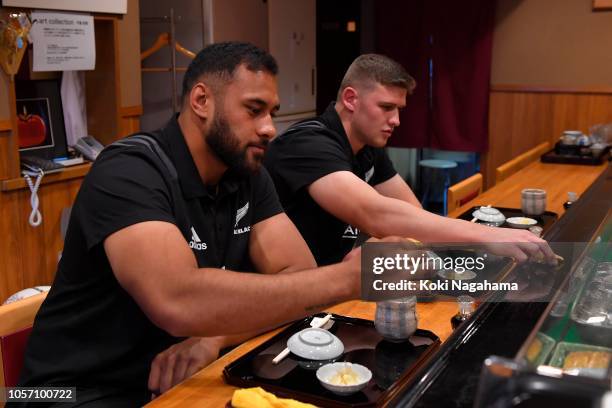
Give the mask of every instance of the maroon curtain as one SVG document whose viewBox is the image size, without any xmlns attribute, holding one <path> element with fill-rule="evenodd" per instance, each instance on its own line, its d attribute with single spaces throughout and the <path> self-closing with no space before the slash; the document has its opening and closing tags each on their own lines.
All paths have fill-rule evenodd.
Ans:
<svg viewBox="0 0 612 408">
<path fill-rule="evenodd" d="M 409 96 L 407 107 L 401 116 L 401 124 L 390 141 L 391 146 L 481 152 L 487 151 L 488 135 L 488 103 L 495 1 L 489 0 L 471 0 L 462 2 L 450 0 L 375 0 L 376 48 L 378 52 L 388 55 L 404 65 L 418 83 L 413 95 Z"/>
</svg>

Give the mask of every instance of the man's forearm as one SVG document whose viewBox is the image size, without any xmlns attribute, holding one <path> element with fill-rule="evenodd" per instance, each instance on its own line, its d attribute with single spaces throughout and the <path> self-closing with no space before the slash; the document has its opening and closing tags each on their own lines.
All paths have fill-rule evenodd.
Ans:
<svg viewBox="0 0 612 408">
<path fill-rule="evenodd" d="M 238 345 L 259 335 L 270 331 L 287 323 L 290 323 L 290 321 L 275 326 L 271 326 L 253 331 L 249 332 L 231 335 L 217 336 L 213 338 L 218 344 L 220 349 Z"/>
<path fill-rule="evenodd" d="M 381 196 L 366 212 L 376 215 L 369 217 L 370 221 L 364 231 L 375 237 L 381 237 L 393 235 L 409 237 L 428 242 L 457 242 L 474 241 L 478 235 L 486 233 L 486 227 L 474 224 L 461 220 L 453 219 L 437 215 L 403 201 Z"/>
<path fill-rule="evenodd" d="M 302 317 L 336 303 L 357 297 L 360 285 L 357 273 L 346 269 L 355 267 L 345 263 L 320 268 L 272 276 L 248 273 L 240 273 L 216 269 L 199 269 L 183 276 L 183 282 L 176 282 L 174 287 L 166 291 L 173 294 L 162 301 L 168 309 L 158 324 L 176 336 L 190 336 L 207 337 L 221 334 L 228 335 L 259 331 L 263 328 L 278 325 Z"/>
</svg>

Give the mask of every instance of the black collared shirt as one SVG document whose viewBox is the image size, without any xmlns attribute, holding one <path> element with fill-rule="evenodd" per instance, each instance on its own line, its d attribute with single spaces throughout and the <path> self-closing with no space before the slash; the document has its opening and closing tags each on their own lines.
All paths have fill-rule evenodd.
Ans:
<svg viewBox="0 0 612 408">
<path fill-rule="evenodd" d="M 103 242 L 110 234 L 128 226 L 145 221 L 165 221 L 176 225 L 191 248 L 200 267 L 223 267 L 234 270 L 251 270 L 248 249 L 251 226 L 282 211 L 272 181 L 264 168 L 257 174 L 240 179 L 227 172 L 212 196 L 201 180 L 176 119 L 174 117 L 165 128 L 152 134 L 175 167 L 179 181 L 174 180 L 156 155 L 144 146 L 113 146 L 103 151 L 84 180 L 73 207 L 62 258 L 51 291 L 38 313 L 28 345 L 20 384 L 25 386 L 60 385 L 82 387 L 82 396 L 91 395 L 95 398 L 117 396 L 132 406 L 142 406 L 148 397 L 147 386 L 150 364 L 156 355 L 181 339 L 172 336 L 153 324 L 115 278 L 103 247 Z M 165 249 L 151 247 L 150 251 L 161 251 Z"/>
<path fill-rule="evenodd" d="M 396 173 L 384 149 L 366 146 L 354 155 L 342 123 L 332 103 L 321 116 L 317 117 L 314 122 L 310 119 L 294 125 L 271 143 L 265 158 L 265 165 L 273 179 L 280 199 L 285 211 L 295 224 L 308 244 L 320 266 L 340 261 L 352 249 L 359 231 L 321 208 L 308 194 L 307 187 L 315 181 L 329 174 L 340 171 L 350 171 L 372 186 L 379 184 L 393 177 Z"/>
</svg>

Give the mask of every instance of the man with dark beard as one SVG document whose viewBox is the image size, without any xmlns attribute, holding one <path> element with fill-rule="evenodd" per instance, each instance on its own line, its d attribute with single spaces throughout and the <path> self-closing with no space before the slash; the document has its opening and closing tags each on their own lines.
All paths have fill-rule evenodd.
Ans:
<svg viewBox="0 0 612 408">
<path fill-rule="evenodd" d="M 164 128 L 150 134 L 135 135 L 111 144 L 101 154 L 84 181 L 73 208 L 63 254 L 53 286 L 37 316 L 27 348 L 20 386 L 76 387 L 76 405 L 102 407 L 143 406 L 153 393 L 161 393 L 216 358 L 220 347 L 232 344 L 258 331 L 310 314 L 332 304 L 359 296 L 359 255 L 329 267 L 317 268 L 311 253 L 292 223 L 282 211 L 269 174 L 260 166 L 269 140 L 276 136 L 272 118 L 278 107 L 275 61 L 269 54 L 247 43 L 220 43 L 203 49 L 189 66 L 184 79 L 182 109 Z"/>
</svg>

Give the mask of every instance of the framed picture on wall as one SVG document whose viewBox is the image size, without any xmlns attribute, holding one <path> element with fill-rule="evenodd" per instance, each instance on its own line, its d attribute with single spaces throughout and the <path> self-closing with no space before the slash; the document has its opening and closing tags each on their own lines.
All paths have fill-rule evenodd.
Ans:
<svg viewBox="0 0 612 408">
<path fill-rule="evenodd" d="M 35 81 L 16 81 L 16 97 L 17 129 L 19 148 L 20 154 L 42 157 L 50 160 L 67 156 L 67 148 L 59 80 L 39 80 Z"/>
</svg>

